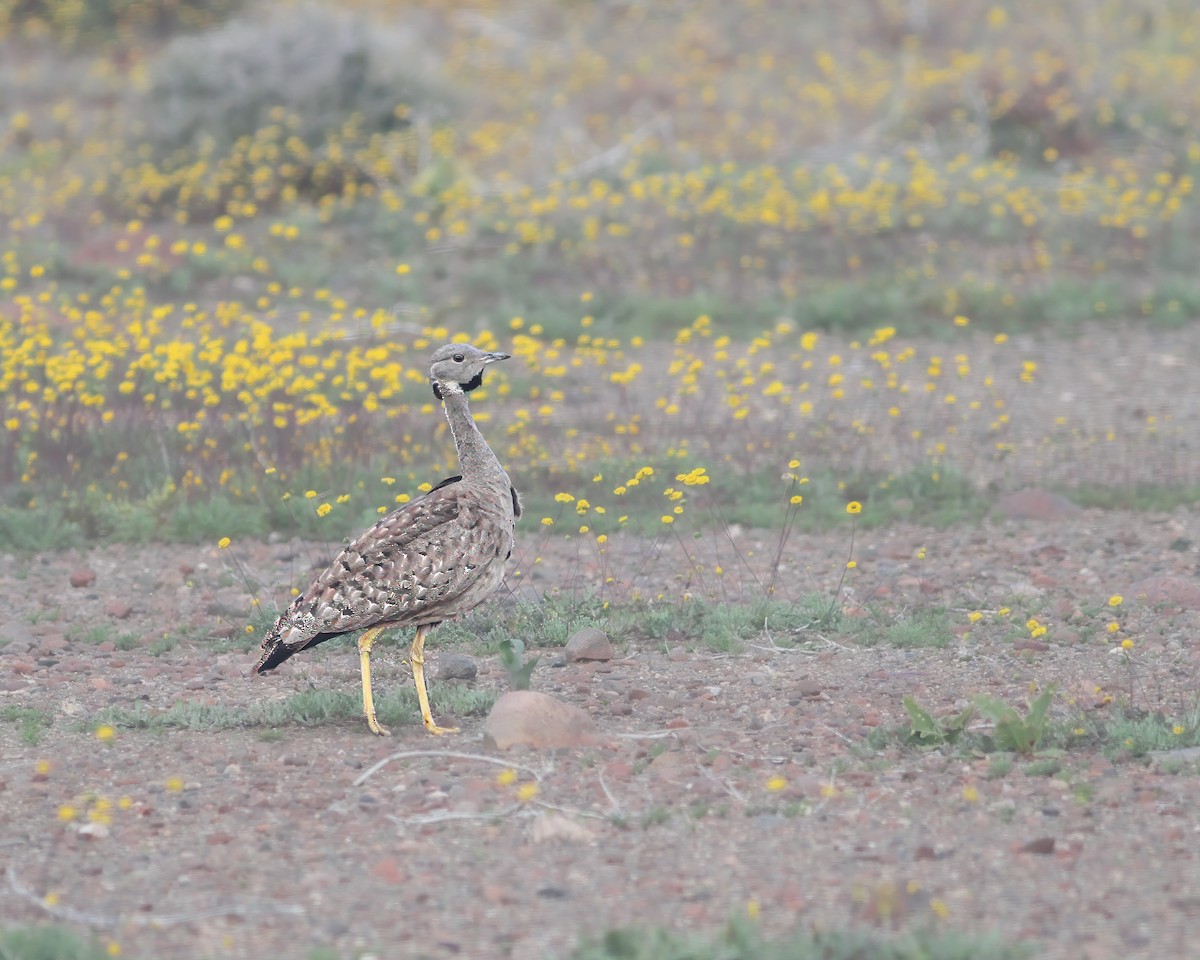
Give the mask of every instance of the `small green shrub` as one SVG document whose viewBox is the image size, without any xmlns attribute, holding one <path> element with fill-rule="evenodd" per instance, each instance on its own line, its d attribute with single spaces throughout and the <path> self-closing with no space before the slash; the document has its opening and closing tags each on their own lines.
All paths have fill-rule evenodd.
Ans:
<svg viewBox="0 0 1200 960">
<path fill-rule="evenodd" d="M 353 117 L 359 130 L 368 134 L 393 130 L 407 124 L 402 105 L 426 110 L 436 99 L 426 80 L 434 67 L 418 43 L 419 31 L 372 23 L 358 15 L 312 4 L 267 9 L 256 15 L 235 19 L 204 35 L 175 38 L 151 64 L 149 87 L 138 112 L 143 121 L 140 132 L 162 157 L 185 147 L 219 152 L 286 117 L 287 135 L 298 137 L 307 147 L 316 147 Z M 280 159 L 302 164 L 302 156 L 285 154 Z"/>
</svg>

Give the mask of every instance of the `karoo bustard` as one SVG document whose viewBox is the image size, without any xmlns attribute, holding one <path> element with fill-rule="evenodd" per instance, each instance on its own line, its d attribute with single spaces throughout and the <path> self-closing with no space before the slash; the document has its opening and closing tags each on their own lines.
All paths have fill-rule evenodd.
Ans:
<svg viewBox="0 0 1200 960">
<path fill-rule="evenodd" d="M 391 512 L 343 550 L 277 620 L 264 639 L 254 673 L 266 673 L 302 649 L 366 627 L 358 638 L 364 709 L 370 730 L 383 736 L 389 732 L 377 722 L 371 687 L 370 652 L 381 631 L 393 627 L 416 626 L 410 659 L 424 726 L 432 735 L 457 731 L 437 726 L 431 714 L 423 671 L 423 647 L 427 631 L 438 623 L 470 611 L 492 594 L 502 581 L 505 564 L 513 549 L 515 520 L 520 514 L 520 500 L 499 460 L 483 438 L 469 410 L 466 393 L 480 386 L 486 365 L 509 358 L 507 354 L 485 352 L 465 344 L 448 344 L 433 352 L 429 378 L 435 395 L 441 400 L 458 450 L 461 475 L 446 479 L 424 495 Z"/>
</svg>

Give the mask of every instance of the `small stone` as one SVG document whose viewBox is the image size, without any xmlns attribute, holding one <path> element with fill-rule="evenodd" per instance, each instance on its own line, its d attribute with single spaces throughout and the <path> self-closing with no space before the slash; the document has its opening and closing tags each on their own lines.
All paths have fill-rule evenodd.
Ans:
<svg viewBox="0 0 1200 960">
<path fill-rule="evenodd" d="M 87 823 L 79 828 L 78 834 L 86 838 L 94 840 L 108 838 L 110 831 L 109 826 L 105 823 L 97 821 Z"/>
<path fill-rule="evenodd" d="M 478 674 L 478 668 L 475 660 L 469 656 L 462 654 L 450 652 L 439 654 L 437 665 L 436 679 L 441 680 L 474 680 Z"/>
<path fill-rule="evenodd" d="M 823 688 L 821 684 L 814 680 L 805 678 L 797 680 L 793 688 L 796 695 L 807 698 L 813 698 L 821 695 Z"/>
<path fill-rule="evenodd" d="M 39 657 L 37 661 L 37 665 L 43 667 L 52 667 L 58 664 L 59 660 L 54 657 Z"/>
<path fill-rule="evenodd" d="M 614 649 L 606 633 L 598 628 L 588 627 L 577 632 L 569 639 L 565 649 L 566 658 L 569 663 L 584 660 L 591 661 L 607 661 L 612 659 L 614 655 Z"/>
<path fill-rule="evenodd" d="M 113 685 L 110 681 L 103 677 L 93 677 L 88 681 L 93 690 L 102 691 L 110 689 Z"/>
<path fill-rule="evenodd" d="M 577 707 L 563 703 L 545 694 L 533 691 L 509 691 L 496 701 L 484 724 L 484 741 L 497 749 L 506 750 L 519 744 L 537 749 L 598 745 L 601 739 L 590 716 Z"/>
<path fill-rule="evenodd" d="M 558 841 L 570 843 L 589 842 L 592 838 L 592 832 L 583 825 L 558 812 L 549 811 L 540 814 L 534 819 L 529 828 L 529 838 L 536 843 Z"/>
<path fill-rule="evenodd" d="M 1003 516 L 1012 520 L 1054 521 L 1074 518 L 1082 513 L 1082 508 L 1063 497 L 1040 488 L 1030 488 L 1007 495 L 999 500 L 998 507 Z"/>
<path fill-rule="evenodd" d="M 13 660 L 10 665 L 13 673 L 20 675 L 25 675 L 33 672 L 35 668 L 33 664 L 23 660 Z"/>
<path fill-rule="evenodd" d="M 83 567 L 73 570 L 69 575 L 69 581 L 71 586 L 75 588 L 84 588 L 92 586 L 96 580 L 96 572 L 89 567 Z"/>
<path fill-rule="evenodd" d="M 1020 849 L 1021 852 L 1043 855 L 1049 855 L 1054 853 L 1055 847 L 1055 838 L 1048 836 L 1035 839 L 1023 845 Z"/>
<path fill-rule="evenodd" d="M 133 608 L 129 603 L 119 600 L 112 600 L 107 603 L 104 609 L 105 614 L 119 620 L 124 620 L 130 616 Z"/>
</svg>

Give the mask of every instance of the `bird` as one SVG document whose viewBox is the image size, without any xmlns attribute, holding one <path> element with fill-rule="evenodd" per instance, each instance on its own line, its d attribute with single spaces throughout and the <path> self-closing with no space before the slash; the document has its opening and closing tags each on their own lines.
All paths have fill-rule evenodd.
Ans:
<svg viewBox="0 0 1200 960">
<path fill-rule="evenodd" d="M 265 636 L 253 675 L 267 674 L 296 653 L 322 642 L 357 631 L 364 711 L 369 730 L 383 737 L 391 732 L 377 721 L 371 684 L 370 657 L 373 645 L 383 631 L 395 627 L 416 627 L 409 656 L 423 723 L 430 735 L 454 734 L 459 729 L 438 727 L 431 713 L 424 675 L 424 643 L 428 631 L 443 621 L 463 615 L 482 603 L 499 587 L 514 546 L 515 524 L 522 511 L 520 498 L 503 466 L 480 432 L 470 412 L 467 395 L 481 385 L 487 366 L 510 358 L 510 354 L 484 351 L 468 344 L 449 343 L 432 352 L 428 377 L 434 395 L 441 403 L 456 445 L 460 471 L 385 516 L 346 547 L 279 616 Z"/>
</svg>

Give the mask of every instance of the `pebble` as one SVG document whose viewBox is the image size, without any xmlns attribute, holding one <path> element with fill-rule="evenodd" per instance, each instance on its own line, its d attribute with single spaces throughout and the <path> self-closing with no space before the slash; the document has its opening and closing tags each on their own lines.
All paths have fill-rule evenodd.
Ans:
<svg viewBox="0 0 1200 960">
<path fill-rule="evenodd" d="M 106 604 L 104 610 L 105 614 L 116 619 L 121 620 L 127 619 L 131 615 L 133 608 L 129 603 L 119 600 L 113 600 Z"/>
<path fill-rule="evenodd" d="M 588 627 L 577 632 L 569 638 L 565 650 L 565 654 L 567 662 L 586 661 L 607 661 L 612 659 L 614 655 L 614 648 L 608 636 L 604 631 L 594 627 Z"/>
</svg>

